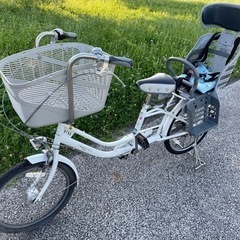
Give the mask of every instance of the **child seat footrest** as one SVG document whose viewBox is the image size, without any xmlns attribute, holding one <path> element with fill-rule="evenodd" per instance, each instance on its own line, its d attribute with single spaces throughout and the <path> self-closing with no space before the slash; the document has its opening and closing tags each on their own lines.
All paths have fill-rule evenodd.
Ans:
<svg viewBox="0 0 240 240">
<path fill-rule="evenodd" d="M 213 93 L 209 93 L 198 96 L 194 99 L 190 99 L 186 106 L 187 113 L 189 122 L 188 131 L 190 134 L 196 136 L 208 131 L 218 125 L 218 121 L 219 115 L 220 104 L 216 93 L 212 92 Z"/>
</svg>

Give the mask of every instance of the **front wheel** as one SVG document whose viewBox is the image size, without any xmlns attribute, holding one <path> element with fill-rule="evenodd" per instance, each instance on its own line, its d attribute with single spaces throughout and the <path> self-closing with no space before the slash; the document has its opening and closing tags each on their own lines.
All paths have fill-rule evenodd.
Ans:
<svg viewBox="0 0 240 240">
<path fill-rule="evenodd" d="M 0 232 L 13 233 L 29 231 L 40 226 L 53 218 L 56 214 L 60 212 L 70 199 L 72 195 L 76 182 L 75 174 L 71 168 L 63 163 L 59 163 L 57 169 L 56 173 L 50 185 L 40 201 L 33 203 L 38 194 L 41 190 L 45 183 L 47 178 L 48 178 L 51 166 L 46 166 L 44 162 L 34 164 L 30 164 L 27 160 L 25 162 L 15 167 L 0 178 Z"/>
<path fill-rule="evenodd" d="M 173 119 L 168 131 L 167 136 L 171 136 L 171 135 L 183 132 L 186 132 L 186 134 L 181 136 L 169 139 L 164 142 L 166 148 L 170 153 L 175 154 L 182 154 L 187 152 L 193 149 L 194 147 L 195 141 L 197 145 L 198 144 L 202 141 L 205 136 L 206 136 L 207 132 L 204 133 L 197 136 L 194 136 L 187 132 L 188 122 L 187 114 L 186 114 L 181 111 L 180 111 L 178 115 L 178 116 L 182 117 L 185 121 L 185 122 L 175 119 Z"/>
</svg>

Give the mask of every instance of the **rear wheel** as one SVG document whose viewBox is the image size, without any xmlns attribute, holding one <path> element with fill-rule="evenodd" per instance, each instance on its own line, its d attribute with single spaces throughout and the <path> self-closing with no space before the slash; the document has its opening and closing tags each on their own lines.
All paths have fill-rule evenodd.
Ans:
<svg viewBox="0 0 240 240">
<path fill-rule="evenodd" d="M 208 133 L 206 132 L 197 136 L 194 136 L 187 132 L 188 123 L 187 114 L 186 114 L 181 111 L 180 111 L 178 115 L 179 116 L 183 117 L 183 118 L 186 122 L 186 123 L 176 119 L 173 119 L 168 131 L 167 136 L 183 132 L 186 132 L 186 134 L 182 136 L 176 137 L 165 141 L 164 143 L 166 148 L 170 153 L 175 154 L 182 154 L 187 152 L 193 149 L 194 147 L 195 141 L 198 145 L 206 135 Z"/>
<path fill-rule="evenodd" d="M 51 167 L 50 166 L 46 166 L 44 162 L 35 164 L 31 164 L 27 161 L 15 167 L 0 178 L 0 231 L 8 233 L 14 233 L 26 231 L 29 231 L 40 226 L 53 218 L 56 214 L 60 212 L 70 199 L 72 195 L 75 186 L 76 180 L 75 174 L 71 168 L 63 163 L 59 163 L 57 169 L 56 173 L 50 185 L 40 201 L 33 203 L 38 194 L 41 190 L 45 183 L 47 178 L 48 178 Z"/>
</svg>

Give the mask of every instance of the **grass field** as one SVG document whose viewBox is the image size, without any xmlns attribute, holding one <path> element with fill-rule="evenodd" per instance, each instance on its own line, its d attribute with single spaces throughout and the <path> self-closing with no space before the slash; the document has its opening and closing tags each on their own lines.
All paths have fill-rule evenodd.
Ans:
<svg viewBox="0 0 240 240">
<path fill-rule="evenodd" d="M 220 1 L 198 0 L 82 0 L 0 0 L 1 15 L 0 20 L 0 59 L 12 54 L 34 47 L 35 38 L 40 32 L 53 29 L 57 27 L 77 33 L 79 42 L 83 42 L 91 45 L 100 47 L 110 54 L 129 57 L 135 61 L 133 69 L 117 68 L 115 73 L 124 81 L 127 86 L 124 90 L 117 81 L 113 81 L 106 108 L 100 113 L 77 120 L 75 125 L 101 138 L 110 138 L 112 133 L 134 121 L 145 96 L 138 91 L 134 83 L 139 79 L 147 77 L 157 72 L 166 72 L 165 62 L 168 57 L 173 56 L 185 57 L 200 35 L 206 32 L 200 25 L 199 17 L 202 7 L 207 3 Z M 34 152 L 27 139 L 0 126 L 1 143 L 0 148 L 0 156 L 1 160 L 0 171 L 9 167 L 22 159 L 27 155 Z M 5 107 L 9 117 L 21 129 L 30 133 L 53 137 L 55 126 L 38 129 L 28 129 L 22 125 L 6 99 Z M 5 125 L 9 125 L 0 112 L 0 122 Z M 226 1 L 239 4 L 239 0 Z M 235 77 L 240 76 L 236 70 Z M 1 96 L 3 92 L 3 86 L 0 90 Z"/>
</svg>

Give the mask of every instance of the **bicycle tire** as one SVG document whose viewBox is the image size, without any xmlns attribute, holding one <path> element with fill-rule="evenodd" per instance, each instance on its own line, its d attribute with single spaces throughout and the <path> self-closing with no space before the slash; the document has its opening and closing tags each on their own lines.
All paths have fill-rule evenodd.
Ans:
<svg viewBox="0 0 240 240">
<path fill-rule="evenodd" d="M 34 203 L 34 200 L 46 181 L 51 166 L 46 166 L 44 162 L 34 164 L 30 164 L 27 160 L 21 164 L 15 167 L 5 174 L 0 179 L 0 231 L 7 233 L 14 233 L 30 231 L 40 226 L 54 218 L 66 205 L 70 199 L 74 190 L 76 183 L 75 175 L 72 169 L 68 166 L 59 162 L 56 173 L 50 185 L 40 201 Z"/>
<path fill-rule="evenodd" d="M 169 139 L 163 142 L 166 148 L 170 153 L 175 154 L 183 154 L 190 151 L 194 148 L 193 144 L 195 143 L 195 138 L 197 138 L 196 144 L 197 143 L 198 144 L 203 140 L 207 133 L 206 131 L 205 133 L 201 134 L 198 136 L 194 136 L 189 133 L 186 135 L 175 138 Z M 167 133 L 167 136 L 178 133 L 182 131 L 187 131 L 187 123 L 184 123 L 176 119 L 173 119 L 172 123 L 171 123 Z M 177 115 L 178 116 L 182 113 L 184 117 L 187 122 L 187 117 L 185 113 L 184 115 L 182 110 L 181 109 Z"/>
</svg>

